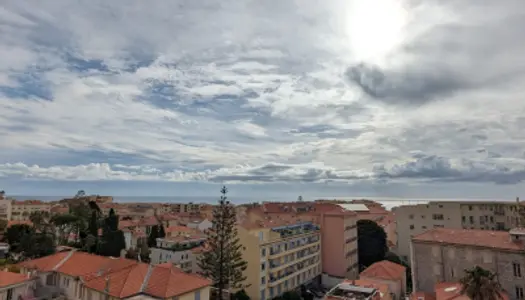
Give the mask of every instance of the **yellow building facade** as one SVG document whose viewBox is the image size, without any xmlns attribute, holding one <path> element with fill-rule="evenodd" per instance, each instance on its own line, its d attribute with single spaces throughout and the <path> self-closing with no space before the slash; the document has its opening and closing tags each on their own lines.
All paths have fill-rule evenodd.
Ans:
<svg viewBox="0 0 525 300">
<path fill-rule="evenodd" d="M 287 291 L 295 290 L 304 284 L 308 283 L 321 274 L 322 270 L 321 261 L 321 237 L 319 225 L 308 222 L 277 226 L 276 224 L 261 223 L 240 227 L 239 234 L 240 241 L 243 246 L 243 256 L 248 264 L 245 274 L 247 287 L 246 291 L 250 298 L 263 300 L 275 298 Z"/>
</svg>

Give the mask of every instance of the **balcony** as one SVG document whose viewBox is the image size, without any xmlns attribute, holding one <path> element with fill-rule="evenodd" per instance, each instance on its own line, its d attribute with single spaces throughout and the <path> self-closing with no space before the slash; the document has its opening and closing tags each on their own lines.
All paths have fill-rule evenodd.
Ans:
<svg viewBox="0 0 525 300">
<path fill-rule="evenodd" d="M 281 245 L 278 249 L 276 249 L 272 247 L 270 250 L 270 256 L 274 256 L 286 253 L 295 250 L 299 250 L 302 248 L 304 248 L 316 243 L 318 243 L 320 239 L 319 236 L 313 236 L 306 238 L 306 240 L 303 240 L 295 242 L 289 243 L 287 241 L 285 245 Z"/>
<path fill-rule="evenodd" d="M 306 222 L 308 223 L 301 223 L 285 226 L 273 228 L 272 231 L 279 233 L 281 238 L 285 238 L 309 233 L 316 232 L 320 230 L 320 227 L 310 222 Z"/>
<path fill-rule="evenodd" d="M 287 266 L 302 260 L 309 257 L 313 257 L 314 255 L 318 255 L 320 254 L 319 249 L 318 247 L 313 247 L 310 249 L 306 249 L 299 251 L 295 253 L 295 258 L 284 262 L 280 262 L 280 259 L 274 259 L 269 261 L 270 269 L 276 269 L 280 268 L 284 266 Z M 271 270 L 274 271 L 276 270 Z"/>
<path fill-rule="evenodd" d="M 318 265 L 320 260 L 315 257 L 304 261 L 288 267 L 284 269 L 284 270 L 281 274 L 276 276 L 271 273 L 269 277 L 268 283 L 270 287 L 275 286 L 288 279 L 293 276 L 297 275 L 298 273 L 305 272 L 309 269 Z"/>
</svg>

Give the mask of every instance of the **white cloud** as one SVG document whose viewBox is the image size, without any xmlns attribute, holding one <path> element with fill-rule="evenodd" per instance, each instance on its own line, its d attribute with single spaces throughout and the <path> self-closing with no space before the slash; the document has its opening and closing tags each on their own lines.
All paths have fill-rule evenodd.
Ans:
<svg viewBox="0 0 525 300">
<path fill-rule="evenodd" d="M 63 180 L 212 180 L 261 181 L 257 168 L 267 165 L 286 165 L 288 170 L 267 175 L 262 181 L 365 181 L 378 179 L 377 166 L 399 166 L 412 163 L 414 150 L 447 161 L 473 160 L 484 165 L 470 170 L 521 177 L 507 170 L 509 162 L 523 159 L 525 101 L 523 92 L 525 60 L 522 55 L 525 45 L 521 38 L 525 4 L 512 0 L 494 3 L 428 1 L 417 6 L 405 0 L 402 7 L 391 6 L 392 15 L 381 14 L 377 8 L 394 0 L 378 0 L 372 7 L 356 0 L 353 6 L 342 0 L 318 1 L 196 1 L 183 4 L 171 1 L 61 1 L 48 2 L 4 1 L 0 6 L 0 57 L 7 58 L 0 61 L 0 152 L 12 153 L 1 162 L 3 175 Z M 384 180 L 411 182 L 435 179 L 422 172 L 413 172 L 421 177 L 394 176 L 389 170 L 382 172 Z M 492 176 L 466 176 L 462 179 L 502 182 Z M 48 164 L 49 156 L 37 157 L 42 150 L 54 153 L 53 165 Z M 110 162 L 110 155 L 123 157 L 118 163 Z M 348 23 L 349 16 L 357 14 L 363 17 Z M 357 56 L 367 49 L 375 56 Z M 94 151 L 108 155 L 94 157 L 88 156 Z M 67 153 L 72 153 L 64 163 L 58 163 Z M 254 167 L 237 169 L 239 165 Z"/>
</svg>

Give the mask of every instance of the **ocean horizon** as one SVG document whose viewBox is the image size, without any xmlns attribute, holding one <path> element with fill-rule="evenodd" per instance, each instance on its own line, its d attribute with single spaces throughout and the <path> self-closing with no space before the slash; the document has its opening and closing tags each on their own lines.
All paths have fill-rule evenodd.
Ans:
<svg viewBox="0 0 525 300">
<path fill-rule="evenodd" d="M 319 199 L 336 199 L 341 200 L 366 199 L 379 202 L 389 209 L 402 205 L 418 204 L 427 203 L 431 201 L 486 201 L 495 202 L 512 201 L 508 199 L 483 199 L 477 198 L 473 199 L 465 198 L 448 199 L 440 198 L 411 198 L 389 197 L 369 197 L 364 196 L 344 197 L 303 197 L 303 201 L 313 201 Z M 213 204 L 217 202 L 220 197 L 214 196 L 113 196 L 114 202 L 127 203 L 135 203 L 139 202 L 148 203 L 196 203 Z M 235 204 L 239 204 L 269 202 L 290 202 L 298 200 L 287 197 L 260 197 L 228 196 L 228 200 Z M 45 196 L 9 195 L 9 197 L 18 200 L 39 200 L 48 202 L 60 200 L 66 198 L 70 198 L 73 196 Z"/>
</svg>

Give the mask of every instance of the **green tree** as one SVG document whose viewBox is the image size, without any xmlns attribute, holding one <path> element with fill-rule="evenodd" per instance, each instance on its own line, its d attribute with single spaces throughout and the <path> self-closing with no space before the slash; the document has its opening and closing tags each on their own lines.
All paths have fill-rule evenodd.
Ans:
<svg viewBox="0 0 525 300">
<path fill-rule="evenodd" d="M 160 230 L 158 225 L 153 225 L 151 229 L 150 233 L 148 237 L 147 244 L 149 248 L 153 248 L 156 247 L 157 243 L 156 239 L 159 238 Z"/>
<path fill-rule="evenodd" d="M 102 235 L 98 247 L 100 255 L 118 257 L 121 255 L 121 251 L 125 248 L 125 240 L 124 235 L 122 231 L 118 229 L 118 225 L 119 221 L 118 217 L 113 209 L 111 209 L 108 215 L 104 220 L 102 230 Z"/>
<path fill-rule="evenodd" d="M 159 228 L 159 232 L 158 237 L 161 238 L 165 238 L 166 236 L 165 229 L 163 225 L 161 224 Z"/>
<path fill-rule="evenodd" d="M 29 216 L 29 220 L 32 222 L 33 226 L 37 232 L 41 232 L 46 233 L 51 232 L 53 225 L 51 221 L 51 216 L 49 212 L 45 211 L 33 211 Z"/>
<path fill-rule="evenodd" d="M 475 267 L 465 270 L 465 275 L 460 281 L 462 287 L 461 294 L 467 296 L 473 300 L 498 300 L 503 299 L 503 290 L 501 285 L 497 279 L 497 275 L 488 270 L 484 269 L 479 266 L 475 266 Z"/>
<path fill-rule="evenodd" d="M 231 295 L 231 300 L 250 300 L 250 297 L 249 297 L 244 289 L 242 289 Z"/>
<path fill-rule="evenodd" d="M 78 199 L 79 198 L 85 197 L 86 195 L 86 194 L 84 190 L 81 190 L 77 191 L 77 192 L 74 198 Z"/>
<path fill-rule="evenodd" d="M 55 244 L 54 237 L 52 233 L 42 232 L 34 232 L 23 236 L 21 241 L 20 248 L 21 252 L 23 255 L 24 259 L 33 259 L 49 255 L 55 253 Z"/>
<path fill-rule="evenodd" d="M 241 285 L 246 278 L 243 274 L 248 264 L 243 260 L 242 255 L 241 245 L 237 235 L 236 218 L 236 212 L 235 208 L 227 199 L 227 190 L 224 186 L 221 190 L 221 196 L 218 205 L 214 207 L 213 214 L 214 223 L 212 229 L 208 231 L 207 243 L 210 249 L 202 254 L 201 259 L 198 263 L 204 275 L 212 280 L 217 291 L 219 300 L 224 300 L 224 290 L 237 289 L 241 289 L 245 286 Z"/>
<path fill-rule="evenodd" d="M 57 214 L 52 216 L 50 221 L 58 231 L 58 244 L 63 245 L 67 244 L 70 234 L 75 226 L 77 222 L 77 217 L 74 216 L 68 213 L 69 214 Z"/>
<path fill-rule="evenodd" d="M 22 241 L 26 235 L 29 235 L 33 233 L 33 228 L 30 226 L 26 224 L 16 224 L 11 226 L 7 229 L 4 237 L 9 244 L 10 246 L 10 250 L 16 253 L 18 253 L 22 251 L 20 247 Z"/>
<path fill-rule="evenodd" d="M 388 249 L 387 244 L 387 236 L 383 228 L 373 221 L 369 220 L 360 220 L 357 222 L 358 244 L 358 259 L 361 270 L 376 262 L 381 261 L 384 259 Z"/>
</svg>

